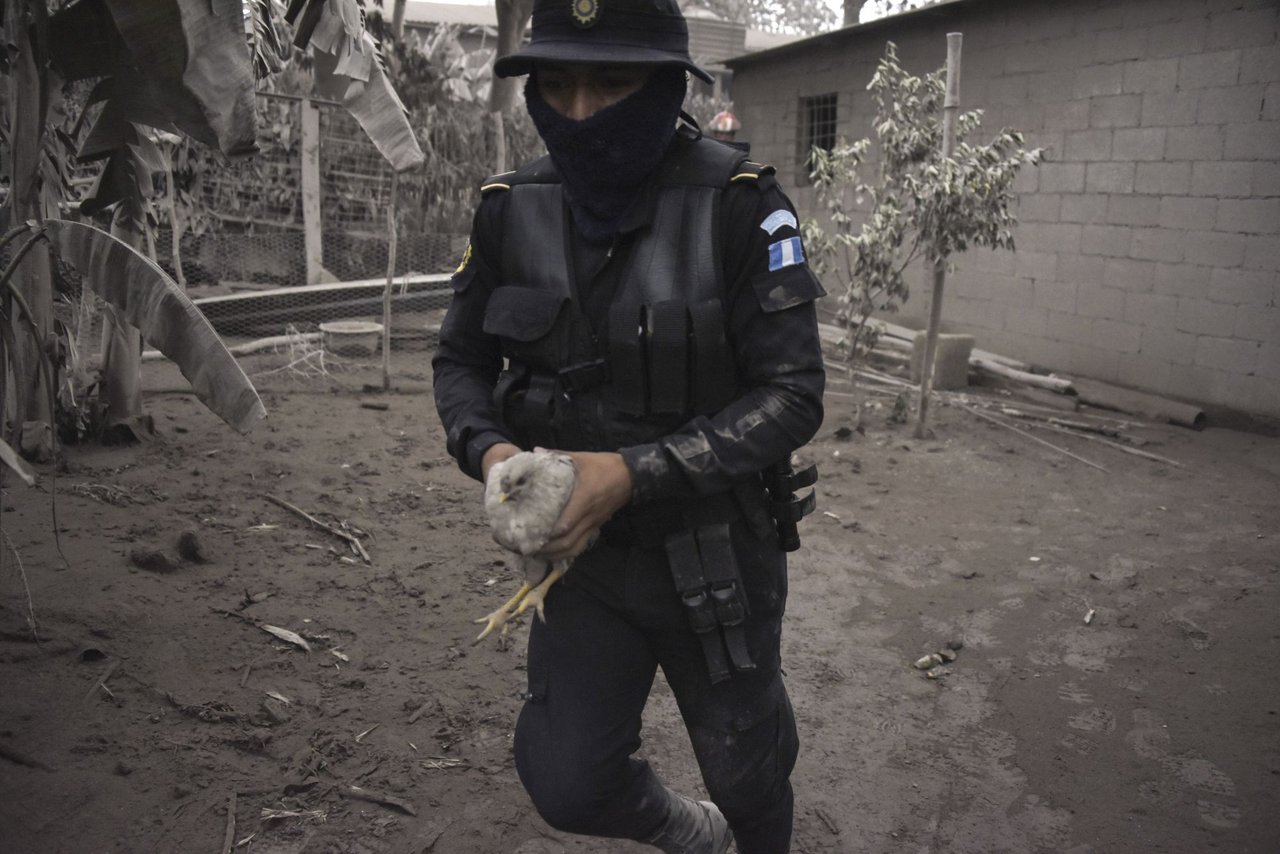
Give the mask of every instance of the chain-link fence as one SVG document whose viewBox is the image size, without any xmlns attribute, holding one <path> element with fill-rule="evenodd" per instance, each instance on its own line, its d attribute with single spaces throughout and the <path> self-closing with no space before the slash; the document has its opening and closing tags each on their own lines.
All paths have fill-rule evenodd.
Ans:
<svg viewBox="0 0 1280 854">
<path fill-rule="evenodd" d="M 189 193 L 196 202 L 184 209 L 159 199 L 164 226 L 156 231 L 156 260 L 182 283 L 233 352 L 240 353 L 248 371 L 269 388 L 276 378 L 292 381 L 381 363 L 380 339 L 351 324 L 381 324 L 388 264 L 392 171 L 356 123 L 339 105 L 271 94 L 259 95 L 260 153 L 246 160 L 202 168 Z M 392 288 L 390 336 L 393 372 L 407 378 L 425 377 L 437 327 L 448 301 L 447 277 L 464 253 L 467 235 L 410 233 L 402 226 L 397 228 L 395 276 Z M 175 245 L 171 223 L 176 221 L 182 234 Z"/>
</svg>

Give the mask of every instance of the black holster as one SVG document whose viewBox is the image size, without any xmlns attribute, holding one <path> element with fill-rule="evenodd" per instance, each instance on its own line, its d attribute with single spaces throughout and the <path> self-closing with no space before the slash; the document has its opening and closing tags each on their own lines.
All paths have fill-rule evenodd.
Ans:
<svg viewBox="0 0 1280 854">
<path fill-rule="evenodd" d="M 763 473 L 763 482 L 769 494 L 769 512 L 775 521 L 780 548 L 785 551 L 797 551 L 800 545 L 798 522 L 816 509 L 816 493 L 812 490 L 800 497 L 795 494 L 797 489 L 813 486 L 817 479 L 816 465 L 812 464 L 798 471 L 794 470 L 788 460 L 770 467 Z"/>
</svg>

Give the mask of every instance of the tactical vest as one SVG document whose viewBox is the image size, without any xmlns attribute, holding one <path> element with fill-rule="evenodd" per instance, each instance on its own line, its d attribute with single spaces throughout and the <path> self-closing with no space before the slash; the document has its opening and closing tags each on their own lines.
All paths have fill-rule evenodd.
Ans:
<svg viewBox="0 0 1280 854">
<path fill-rule="evenodd" d="M 498 337 L 508 365 L 494 392 L 505 422 L 524 443 L 573 450 L 612 450 L 657 439 L 696 415 L 716 412 L 739 394 L 734 355 L 727 340 L 718 220 L 721 193 L 734 180 L 752 180 L 772 170 L 746 161 L 745 153 L 708 140 L 679 136 L 656 173 L 652 222 L 615 244 L 609 264 L 618 265 L 607 327 L 594 332 L 582 311 L 570 241 L 571 218 L 559 178 L 547 157 L 486 183 L 485 192 L 507 191 L 501 259 L 502 285 L 491 294 L 484 320 L 485 331 Z"/>
<path fill-rule="evenodd" d="M 755 180 L 772 170 L 747 161 L 743 151 L 703 139 L 679 135 L 656 173 L 651 222 L 615 243 L 609 261 L 614 282 L 606 328 L 595 331 L 583 312 L 572 249 L 572 225 L 559 178 L 547 157 L 486 183 L 485 192 L 509 192 L 502 221 L 501 285 L 489 297 L 482 328 L 499 339 L 507 365 L 496 386 L 495 398 L 504 422 L 524 448 L 539 445 L 567 450 L 612 450 L 649 442 L 674 431 L 694 416 L 715 413 L 741 394 L 733 350 L 727 340 L 719 214 L 722 190 L 734 181 Z M 621 546 L 662 544 L 691 628 L 701 644 L 712 684 L 755 667 L 743 627 L 748 608 L 730 534 L 731 519 L 744 518 L 758 531 L 772 529 L 760 478 L 747 478 L 730 492 L 623 510 L 601 529 L 601 538 Z M 790 512 L 794 496 L 779 493 L 767 506 L 784 508 L 797 520 L 805 511 Z"/>
</svg>

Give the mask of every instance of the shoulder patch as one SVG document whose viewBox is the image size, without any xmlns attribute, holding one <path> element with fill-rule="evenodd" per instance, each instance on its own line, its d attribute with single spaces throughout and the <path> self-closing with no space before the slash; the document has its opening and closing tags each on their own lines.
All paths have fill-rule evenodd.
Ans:
<svg viewBox="0 0 1280 854">
<path fill-rule="evenodd" d="M 472 257 L 472 244 L 468 241 L 461 261 L 455 270 L 454 275 L 462 272 L 468 265 Z"/>
<path fill-rule="evenodd" d="M 768 270 L 773 272 L 789 266 L 804 264 L 805 260 L 800 236 L 783 239 L 768 246 Z"/>
<path fill-rule="evenodd" d="M 782 227 L 788 226 L 794 229 L 798 229 L 798 223 L 796 217 L 789 210 L 783 209 L 779 209 L 774 211 L 761 222 L 760 228 L 764 230 L 771 236 Z"/>
</svg>

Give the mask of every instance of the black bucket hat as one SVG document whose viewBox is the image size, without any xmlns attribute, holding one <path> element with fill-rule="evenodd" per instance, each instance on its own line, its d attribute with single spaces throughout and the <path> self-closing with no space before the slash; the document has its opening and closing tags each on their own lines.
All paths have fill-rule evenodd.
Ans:
<svg viewBox="0 0 1280 854">
<path fill-rule="evenodd" d="M 498 59 L 494 67 L 497 77 L 508 77 L 528 74 L 536 64 L 543 62 L 582 62 L 624 65 L 661 65 L 681 67 L 708 83 L 714 82 L 712 76 L 694 64 L 689 54 L 687 24 L 675 0 L 536 0 L 532 14 L 531 42 L 518 52 Z"/>
</svg>

